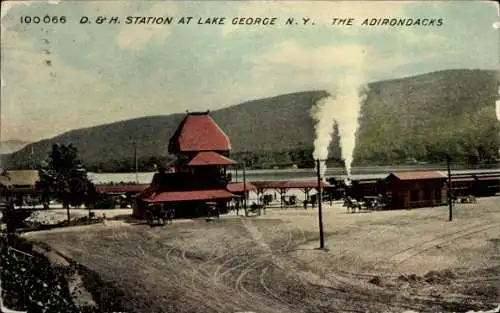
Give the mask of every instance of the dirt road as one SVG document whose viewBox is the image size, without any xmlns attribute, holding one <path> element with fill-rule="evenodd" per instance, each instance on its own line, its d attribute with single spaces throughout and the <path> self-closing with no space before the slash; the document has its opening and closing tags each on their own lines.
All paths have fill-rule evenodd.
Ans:
<svg viewBox="0 0 500 313">
<path fill-rule="evenodd" d="M 52 231 L 26 234 L 27 237 L 42 241 L 85 266 L 98 272 L 103 280 L 111 282 L 124 293 L 118 299 L 127 312 L 241 312 L 251 311 L 259 313 L 294 312 L 399 312 L 406 310 L 425 312 L 465 312 L 469 310 L 490 309 L 498 304 L 500 228 L 499 198 L 484 198 L 473 204 L 456 205 L 453 222 L 447 222 L 447 207 L 414 210 L 347 214 L 341 206 L 325 207 L 324 220 L 327 251 L 318 250 L 318 223 L 316 210 L 282 209 L 268 210 L 265 216 L 248 218 L 232 216 L 223 217 L 221 222 L 198 220 L 175 221 L 172 225 L 154 228 L 122 221 L 101 225 L 82 227 L 77 231 Z"/>
</svg>

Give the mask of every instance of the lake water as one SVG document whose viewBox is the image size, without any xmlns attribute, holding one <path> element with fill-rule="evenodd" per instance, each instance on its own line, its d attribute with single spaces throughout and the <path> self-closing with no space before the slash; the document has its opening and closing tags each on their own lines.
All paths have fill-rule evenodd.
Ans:
<svg viewBox="0 0 500 313">
<path fill-rule="evenodd" d="M 295 180 L 299 179 L 308 180 L 312 180 L 316 179 L 316 173 L 314 169 L 270 169 L 266 170 L 246 170 L 246 180 L 250 182 L 252 181 L 273 180 Z M 352 179 L 375 179 L 384 178 L 392 172 L 397 171 L 404 171 L 421 169 L 432 170 L 438 170 L 446 172 L 446 168 L 442 166 L 429 167 L 431 166 L 414 166 L 396 167 L 361 167 L 353 169 Z M 143 184 L 147 184 L 151 182 L 154 172 L 141 172 L 139 173 L 89 173 L 89 177 L 94 183 L 98 184 L 128 182 L 137 182 Z M 484 172 L 500 172 L 500 167 L 486 169 L 470 169 L 452 170 L 453 174 Z M 343 168 L 327 168 L 326 177 L 335 177 L 339 179 L 346 178 L 345 172 Z M 233 181 L 243 181 L 243 174 L 241 170 L 237 171 L 231 170 L 228 172 L 232 173 Z"/>
</svg>

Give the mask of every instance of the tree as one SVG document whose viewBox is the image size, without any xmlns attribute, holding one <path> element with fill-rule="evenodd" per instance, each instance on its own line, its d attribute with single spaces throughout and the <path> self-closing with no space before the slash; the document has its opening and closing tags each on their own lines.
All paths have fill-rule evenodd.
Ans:
<svg viewBox="0 0 500 313">
<path fill-rule="evenodd" d="M 68 223 L 70 219 L 70 214 L 69 210 L 70 206 L 78 207 L 88 201 L 89 194 L 93 194 L 94 189 L 93 184 L 89 181 L 86 170 L 78 158 L 78 151 L 72 144 L 64 145 L 54 144 L 46 162 L 42 166 L 39 171 L 40 175 L 40 179 L 39 186 L 42 191 L 42 200 L 47 208 L 49 199 L 52 196 L 62 203 L 64 208 L 67 209 Z"/>
</svg>

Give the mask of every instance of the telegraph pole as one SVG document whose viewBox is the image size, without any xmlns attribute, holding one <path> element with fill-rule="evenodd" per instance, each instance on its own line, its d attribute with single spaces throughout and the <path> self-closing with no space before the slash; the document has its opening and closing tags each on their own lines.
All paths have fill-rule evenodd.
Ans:
<svg viewBox="0 0 500 313">
<path fill-rule="evenodd" d="M 245 216 L 247 216 L 247 197 L 246 180 L 246 168 L 244 163 L 243 165 L 243 196 L 244 196 L 243 200 L 243 204 L 244 208 Z"/>
<path fill-rule="evenodd" d="M 320 242 L 320 249 L 324 249 L 325 248 L 324 241 L 323 222 L 322 215 L 322 189 L 321 184 L 322 182 L 320 164 L 320 159 L 316 160 L 317 170 L 317 175 L 318 187 L 317 185 L 318 191 L 318 212 L 319 222 Z"/>
<path fill-rule="evenodd" d="M 138 166 L 137 149 L 137 145 L 135 141 L 134 142 L 134 164 L 135 170 L 136 182 L 138 185 Z"/>
<path fill-rule="evenodd" d="M 448 155 L 446 155 L 447 164 L 448 184 L 448 195 L 449 215 L 449 221 L 452 221 L 453 217 L 452 210 L 453 212 L 453 201 L 452 196 L 453 198 L 452 189 L 451 171 L 450 166 L 450 156 Z"/>
</svg>

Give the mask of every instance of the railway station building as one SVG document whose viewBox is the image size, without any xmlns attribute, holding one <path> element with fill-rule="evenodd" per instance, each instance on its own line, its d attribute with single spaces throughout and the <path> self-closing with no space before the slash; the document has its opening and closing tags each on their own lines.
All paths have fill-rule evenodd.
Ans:
<svg viewBox="0 0 500 313">
<path fill-rule="evenodd" d="M 208 112 L 202 112 L 188 113 L 182 121 L 168 143 L 168 152 L 178 158 L 166 167 L 160 167 L 158 172 L 154 176 L 150 185 L 136 197 L 136 201 L 133 210 L 133 216 L 143 218 L 148 206 L 157 205 L 164 205 L 174 209 L 176 216 L 194 216 L 200 214 L 208 202 L 216 204 L 223 212 L 227 207 L 227 203 L 238 196 L 227 189 L 231 182 L 231 177 L 227 171 L 228 167 L 237 164 L 230 157 L 231 144 L 229 138 L 210 116 Z M 232 190 L 236 192 L 241 190 Z"/>
</svg>

